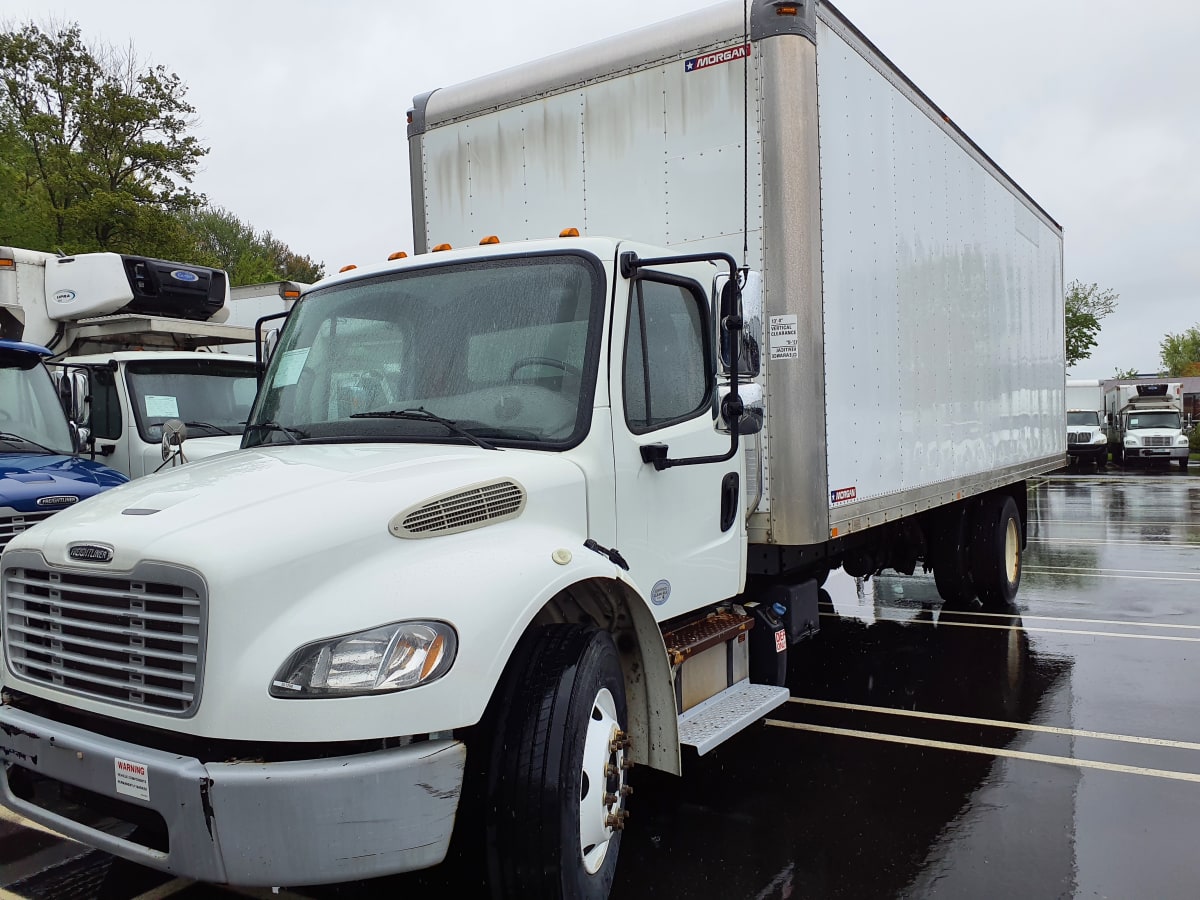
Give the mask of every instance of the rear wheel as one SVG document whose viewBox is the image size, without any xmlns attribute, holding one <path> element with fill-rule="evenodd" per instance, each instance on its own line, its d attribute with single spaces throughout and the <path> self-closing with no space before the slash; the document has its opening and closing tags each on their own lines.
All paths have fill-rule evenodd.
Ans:
<svg viewBox="0 0 1200 900">
<path fill-rule="evenodd" d="M 976 512 L 971 545 L 972 574 L 982 605 L 991 609 L 1008 607 L 1016 596 L 1020 581 L 1022 566 L 1022 530 L 1019 512 L 1015 500 L 1007 494 L 990 494 L 983 498 Z"/>
<path fill-rule="evenodd" d="M 544 897 L 607 898 L 611 890 L 626 811 L 628 756 L 627 715 L 623 676 L 616 648 L 609 633 L 581 625 L 551 625 L 527 634 L 506 677 L 505 693 L 498 717 L 488 777 L 487 843 L 490 880 L 493 896 L 508 898 Z"/>
<path fill-rule="evenodd" d="M 959 502 L 943 513 L 933 531 L 930 553 L 936 587 L 943 600 L 953 603 L 967 603 L 976 596 L 970 569 L 969 549 L 970 545 L 969 512 L 967 504 Z"/>
</svg>

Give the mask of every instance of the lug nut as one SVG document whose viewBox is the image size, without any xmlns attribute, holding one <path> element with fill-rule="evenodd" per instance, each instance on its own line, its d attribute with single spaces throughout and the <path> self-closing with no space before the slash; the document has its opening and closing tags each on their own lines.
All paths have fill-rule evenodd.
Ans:
<svg viewBox="0 0 1200 900">
<path fill-rule="evenodd" d="M 628 758 L 622 758 L 620 765 L 622 770 L 629 770 L 633 768 L 635 764 L 633 760 Z"/>
<path fill-rule="evenodd" d="M 623 797 L 629 797 L 633 792 L 633 787 L 627 784 L 621 786 L 620 791 L 620 795 Z"/>
</svg>

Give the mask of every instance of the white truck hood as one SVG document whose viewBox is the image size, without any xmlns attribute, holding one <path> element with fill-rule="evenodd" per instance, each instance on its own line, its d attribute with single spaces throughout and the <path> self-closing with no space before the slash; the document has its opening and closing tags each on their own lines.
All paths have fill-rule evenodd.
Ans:
<svg viewBox="0 0 1200 900">
<path fill-rule="evenodd" d="M 99 566 L 106 572 L 128 571 L 141 560 L 164 561 L 227 578 L 243 567 L 251 571 L 269 556 L 271 565 L 388 533 L 389 522 L 398 514 L 438 495 L 505 478 L 518 482 L 529 496 L 562 487 L 579 497 L 585 477 L 575 464 L 555 454 L 508 449 L 500 451 L 421 444 L 366 444 L 362 445 L 281 445 L 203 460 L 140 479 L 60 514 L 15 538 L 9 548 L 38 550 L 51 565 L 80 566 L 67 555 L 72 544 L 98 545 L 112 551 L 112 560 Z"/>
</svg>

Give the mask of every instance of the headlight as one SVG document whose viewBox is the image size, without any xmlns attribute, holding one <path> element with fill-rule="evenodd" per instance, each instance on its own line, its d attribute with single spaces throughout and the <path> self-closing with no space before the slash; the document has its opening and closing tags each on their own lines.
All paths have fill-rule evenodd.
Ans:
<svg viewBox="0 0 1200 900">
<path fill-rule="evenodd" d="M 1094 435 L 1092 439 L 1092 443 L 1103 443 L 1107 441 L 1107 437 L 1103 433 L 1099 433 Z"/>
<path fill-rule="evenodd" d="M 399 691 L 431 682 L 445 674 L 453 663 L 457 647 L 456 633 L 449 624 L 433 621 L 408 621 L 310 643 L 295 651 L 274 676 L 269 691 L 271 696 L 284 699 L 314 697 L 351 696 Z"/>
<path fill-rule="evenodd" d="M 1138 444 L 1138 438 L 1131 436 L 1127 436 L 1124 441 L 1125 446 L 1131 446 L 1136 447 Z"/>
<path fill-rule="evenodd" d="M 1186 436 L 1181 436 L 1177 438 L 1177 444 L 1182 446 L 1189 444 L 1189 438 Z"/>
</svg>

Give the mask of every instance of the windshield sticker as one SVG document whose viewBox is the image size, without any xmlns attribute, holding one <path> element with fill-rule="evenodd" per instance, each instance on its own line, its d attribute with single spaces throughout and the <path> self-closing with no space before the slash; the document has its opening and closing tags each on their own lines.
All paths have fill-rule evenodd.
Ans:
<svg viewBox="0 0 1200 900">
<path fill-rule="evenodd" d="M 770 333 L 770 356 L 772 360 L 798 358 L 798 332 L 797 315 L 785 315 L 771 316 L 769 321 Z"/>
<path fill-rule="evenodd" d="M 689 73 L 725 63 L 748 58 L 751 54 L 751 45 L 747 43 L 740 46 L 728 48 L 685 60 L 685 72 Z"/>
<path fill-rule="evenodd" d="M 147 417 L 178 418 L 179 412 L 177 398 L 173 396 L 159 395 L 147 395 L 145 399 L 146 413 Z"/>
<path fill-rule="evenodd" d="M 310 348 L 304 348 L 288 351 L 283 354 L 273 382 L 273 387 L 282 387 L 296 384 L 306 361 Z"/>
</svg>

